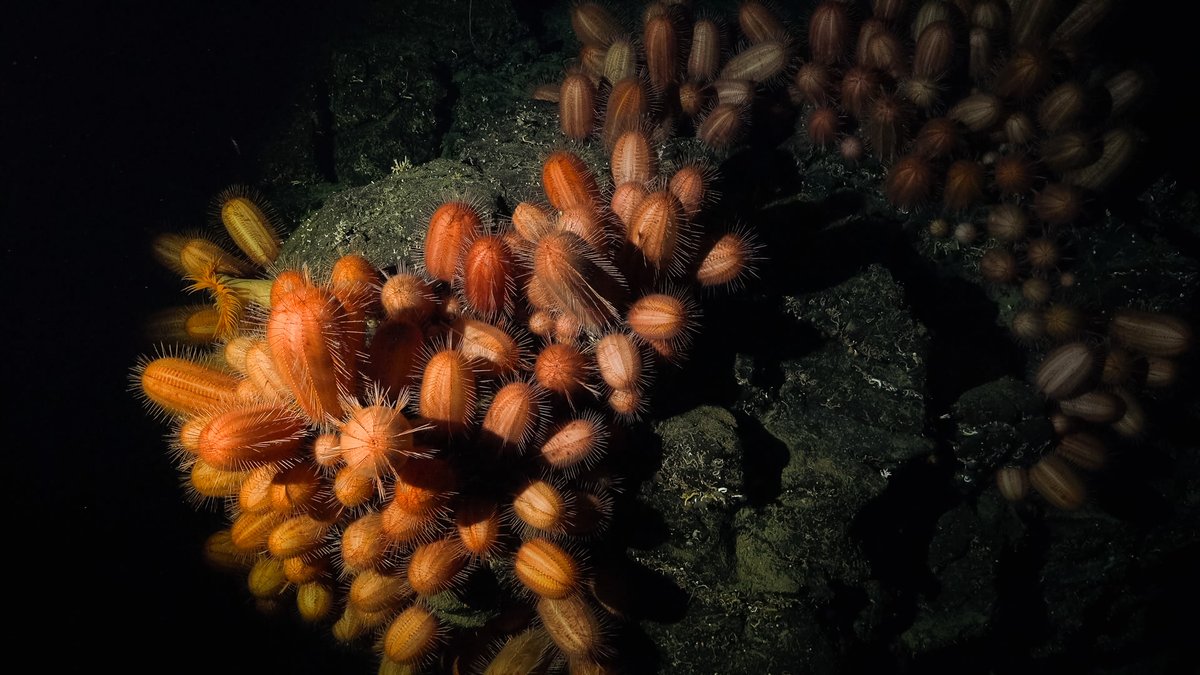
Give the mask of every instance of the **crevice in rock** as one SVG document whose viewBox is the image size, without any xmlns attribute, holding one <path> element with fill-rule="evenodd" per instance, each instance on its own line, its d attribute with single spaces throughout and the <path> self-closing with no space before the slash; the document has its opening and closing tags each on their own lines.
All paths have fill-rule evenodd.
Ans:
<svg viewBox="0 0 1200 675">
<path fill-rule="evenodd" d="M 1030 667 L 1030 655 L 1034 648 L 1044 642 L 1050 631 L 1050 623 L 1042 591 L 1044 581 L 1042 577 L 1050 534 L 1044 520 L 1039 517 L 1023 518 L 1026 527 L 1024 536 L 1000 552 L 996 568 L 996 605 L 993 612 L 993 638 L 997 646 L 993 653 L 1010 670 Z"/>
<path fill-rule="evenodd" d="M 337 183 L 338 179 L 336 168 L 336 134 L 334 126 L 334 115 L 331 105 L 330 91 L 326 82 L 320 81 L 313 86 L 314 97 L 313 104 L 314 127 L 311 141 L 316 168 L 323 180 L 331 184 Z"/>
<path fill-rule="evenodd" d="M 432 139 L 429 147 L 440 148 L 442 156 L 446 156 L 444 139 L 454 124 L 454 111 L 460 96 L 460 90 L 454 79 L 454 68 L 446 62 L 438 60 L 432 63 L 430 73 L 433 79 L 444 88 L 444 95 L 437 99 L 432 112 L 434 116 L 435 126 Z"/>
</svg>

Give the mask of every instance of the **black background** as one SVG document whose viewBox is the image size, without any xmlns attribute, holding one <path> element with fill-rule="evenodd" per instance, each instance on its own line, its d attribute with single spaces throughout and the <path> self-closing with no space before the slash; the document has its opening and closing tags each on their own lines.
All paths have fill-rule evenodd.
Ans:
<svg viewBox="0 0 1200 675">
<path fill-rule="evenodd" d="M 149 348 L 140 332 L 147 310 L 179 302 L 181 285 L 149 258 L 149 241 L 158 232 L 205 227 L 211 198 L 229 184 L 255 181 L 243 152 L 312 74 L 326 43 L 363 10 L 365 3 L 298 2 L 58 3 L 4 18 L 3 211 L 5 382 L 5 502 L 11 500 L 7 557 L 10 619 L 21 627 L 9 644 L 50 673 L 102 667 L 189 673 L 374 672 L 373 658 L 337 649 L 325 630 L 309 629 L 292 618 L 260 616 L 239 580 L 209 571 L 200 558 L 200 547 L 221 514 L 199 512 L 184 500 L 162 441 L 167 426 L 148 419 L 138 398 L 128 390 L 130 368 Z"/>
</svg>

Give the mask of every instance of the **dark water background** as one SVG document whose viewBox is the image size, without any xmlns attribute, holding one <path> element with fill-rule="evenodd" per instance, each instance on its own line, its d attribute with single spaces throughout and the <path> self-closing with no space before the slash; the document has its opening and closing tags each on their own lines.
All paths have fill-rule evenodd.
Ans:
<svg viewBox="0 0 1200 675">
<path fill-rule="evenodd" d="M 161 439 L 166 427 L 147 419 L 136 398 L 127 392 L 129 369 L 146 347 L 138 332 L 148 309 L 178 302 L 180 287 L 149 258 L 148 242 L 157 233 L 204 226 L 210 199 L 227 184 L 253 181 L 244 158 L 260 128 L 312 73 L 315 57 L 339 27 L 353 22 L 366 3 L 299 2 L 53 3 L 4 20 L 4 269 L 6 292 L 5 426 L 15 437 L 6 446 L 10 537 L 6 546 L 11 616 L 22 626 L 9 643 L 48 672 L 76 672 L 97 667 L 191 673 L 374 672 L 372 658 L 336 650 L 324 630 L 307 630 L 289 618 L 259 616 L 238 580 L 215 574 L 200 560 L 200 546 L 220 514 L 199 513 L 184 500 Z"/>
</svg>

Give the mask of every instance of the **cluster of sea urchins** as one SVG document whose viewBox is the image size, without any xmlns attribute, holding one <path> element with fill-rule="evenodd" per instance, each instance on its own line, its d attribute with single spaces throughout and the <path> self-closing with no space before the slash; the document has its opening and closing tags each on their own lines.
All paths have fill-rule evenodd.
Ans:
<svg viewBox="0 0 1200 675">
<path fill-rule="evenodd" d="M 1000 467 L 995 476 L 998 489 L 1005 498 L 1016 502 L 1026 498 L 1031 486 L 1048 504 L 1061 509 L 1078 509 L 1087 499 L 1085 473 L 1103 469 L 1114 447 L 1140 438 L 1146 429 L 1147 418 L 1141 399 L 1143 391 L 1171 386 L 1178 379 L 1179 359 L 1190 350 L 1194 336 L 1189 325 L 1179 318 L 1165 313 L 1124 309 L 1113 312 L 1107 320 L 1107 328 L 1088 338 L 1082 330 L 1071 340 L 1057 343 L 1043 358 L 1034 375 L 1035 386 L 1048 400 L 1055 441 L 1047 451 L 1031 458 L 1029 464 Z"/>
<path fill-rule="evenodd" d="M 623 130 L 650 127 L 664 135 L 693 133 L 710 148 L 728 149 L 742 138 L 757 101 L 780 91 L 801 110 L 808 139 L 817 146 L 837 146 L 848 161 L 857 161 L 867 148 L 890 168 L 884 191 L 893 203 L 905 209 L 928 204 L 939 196 L 947 212 L 958 213 L 991 199 L 1027 200 L 1046 224 L 1068 223 L 1079 214 L 1084 190 L 1100 190 L 1132 159 L 1137 137 L 1122 121 L 1144 91 L 1144 79 L 1133 69 L 1113 73 L 1089 60 L 1087 37 L 1112 10 L 1113 0 L 1005 2 L 1001 0 L 874 0 L 868 9 L 855 3 L 827 0 L 817 3 L 805 20 L 806 31 L 794 31 L 764 2 L 750 0 L 740 3 L 735 21 L 729 23 L 693 10 L 689 3 L 650 1 L 642 13 L 640 32 L 628 30 L 601 2 L 583 1 L 572 6 L 572 26 L 581 46 L 578 58 L 561 83 L 539 87 L 534 98 L 558 102 L 562 132 L 578 141 L 598 132 L 609 147 Z M 798 33 L 807 34 L 802 48 Z"/>
<path fill-rule="evenodd" d="M 1083 424 L 1111 425 L 1118 436 L 1139 435 L 1144 415 L 1133 393 L 1137 386 L 1165 386 L 1191 336 L 1187 325 L 1172 317 L 1125 311 L 1113 314 L 1111 334 L 1100 347 L 1080 342 L 1088 327 L 1086 314 L 1065 300 L 1076 277 L 1062 265 L 1069 228 L 1084 217 L 1084 201 L 1111 184 L 1132 159 L 1139 139 L 1127 119 L 1145 92 L 1143 75 L 1098 63 L 1087 50 L 1089 36 L 1113 9 L 1114 0 L 928 0 L 874 0 L 868 8 L 834 0 L 818 1 L 806 19 L 805 45 L 765 3 L 749 0 L 738 5 L 736 37 L 722 21 L 698 15 L 682 3 L 652 2 L 644 9 L 640 39 L 630 36 L 599 2 L 580 2 L 572 8 L 572 25 L 582 46 L 577 64 L 559 86 L 540 89 L 537 97 L 558 102 L 562 131 L 579 140 L 598 132 L 609 146 L 624 129 L 652 128 L 662 135 L 693 132 L 710 148 L 729 149 L 739 141 L 756 102 L 786 86 L 789 101 L 800 109 L 805 135 L 814 146 L 836 147 L 846 161 L 857 163 L 868 150 L 888 168 L 883 193 L 896 208 L 941 211 L 928 228 L 933 237 L 954 237 L 962 246 L 984 242 L 978 272 L 989 284 L 1020 285 L 1024 306 L 1012 316 L 1012 334 L 1026 344 L 1056 345 L 1037 374 L 1037 386 L 1056 403 L 1053 421 L 1061 442 L 1032 468 L 1004 467 L 997 476 L 1006 497 L 1022 499 L 1030 482 L 1054 504 L 1067 509 L 1083 504 L 1083 485 L 1070 466 L 1095 469 L 1102 463 L 1106 444 Z M 1066 372 L 1067 384 L 1046 387 Z"/>
<path fill-rule="evenodd" d="M 699 14 L 683 3 L 649 2 L 642 15 L 640 35 L 629 31 L 599 2 L 579 2 L 571 10 L 572 25 L 581 45 L 578 60 L 560 84 L 540 88 L 535 97 L 558 102 L 561 128 L 567 137 L 580 141 L 598 132 L 609 149 L 626 129 L 653 129 L 658 136 L 693 133 L 710 148 L 727 149 L 738 143 L 758 101 L 770 96 L 799 107 L 808 140 L 818 147 L 836 146 L 848 161 L 857 161 L 868 149 L 889 168 L 882 192 L 899 209 L 941 208 L 929 229 L 936 238 L 953 236 L 964 245 L 977 244 L 984 229 L 989 238 L 979 264 L 980 274 L 992 284 L 1020 284 L 1030 308 L 1016 328 L 1026 333 L 1054 329 L 1054 321 L 1029 321 L 1072 276 L 1060 274 L 1066 230 L 1083 216 L 1085 199 L 1109 185 L 1133 158 L 1138 138 L 1127 119 L 1144 93 L 1145 80 L 1135 69 L 1116 70 L 1094 61 L 1086 48 L 1089 36 L 1113 8 L 1113 0 L 943 1 L 874 0 L 868 8 L 833 0 L 818 3 L 806 19 L 806 46 L 765 3 L 749 0 L 738 5 L 735 36 L 726 22 Z"/>
<path fill-rule="evenodd" d="M 988 202 L 1023 203 L 1046 226 L 1067 225 L 1080 215 L 1085 190 L 1098 190 L 1111 181 L 1131 160 L 1136 143 L 1135 132 L 1120 124 L 1141 93 L 1143 79 L 1132 69 L 1114 74 L 1088 60 L 1087 39 L 1114 4 L 1109 0 L 1003 2 L 999 0 L 926 1 L 875 0 L 871 14 L 857 22 L 846 2 L 820 2 L 809 18 L 809 59 L 797 65 L 791 91 L 806 108 L 805 123 L 810 140 L 823 146 L 837 142 L 846 159 L 856 159 L 864 145 L 889 168 L 883 192 L 892 203 L 902 209 L 930 206 L 938 199 L 945 214 L 961 214 Z"/>
<path fill-rule="evenodd" d="M 699 15 L 683 2 L 649 2 L 642 14 L 640 31 L 629 30 L 600 2 L 585 1 L 571 7 L 571 25 L 582 46 L 576 64 L 568 69 L 561 83 L 541 86 L 533 97 L 558 103 L 560 125 L 565 136 L 578 141 L 598 133 L 608 149 L 625 130 L 652 130 L 661 137 L 692 134 L 713 149 L 732 149 L 744 136 L 757 95 L 768 88 L 780 90 L 793 50 L 781 20 L 756 1 L 745 4 L 738 17 L 748 44 L 730 56 L 731 37 L 723 20 Z"/>
<path fill-rule="evenodd" d="M 660 137 L 694 133 L 705 144 L 718 150 L 732 147 L 743 137 L 757 95 L 769 87 L 779 90 L 791 58 L 791 43 L 782 22 L 758 2 L 746 3 L 740 15 L 742 32 L 748 43 L 733 56 L 728 55 L 731 38 L 722 20 L 694 14 L 687 3 L 649 2 L 641 17 L 641 32 L 630 31 L 600 2 L 579 2 L 571 8 L 571 23 L 581 46 L 577 64 L 571 66 L 561 83 L 541 86 L 534 93 L 534 98 L 558 103 L 562 132 L 572 140 L 583 140 L 597 132 L 609 149 L 624 130 L 651 130 Z"/>
<path fill-rule="evenodd" d="M 733 285 L 750 270 L 756 248 L 744 232 L 702 234 L 696 220 L 710 190 L 711 172 L 687 163 L 660 177 L 647 136 L 632 130 L 615 140 L 610 187 L 570 151 L 553 152 L 544 160 L 542 181 L 548 205 L 522 202 L 500 226 L 468 200 L 449 199 L 431 214 L 419 273 L 400 268 L 387 272 L 360 255 L 344 255 L 319 282 L 307 269 L 283 269 L 258 280 L 244 278 L 254 266 L 203 236 L 168 235 L 158 241 L 157 254 L 214 298 L 214 308 L 181 312 L 171 324 L 180 342 L 214 341 L 216 349 L 181 351 L 142 361 L 135 373 L 145 400 L 175 422 L 171 440 L 194 495 L 225 504 L 232 520 L 206 546 L 212 562 L 247 574 L 250 592 L 265 605 L 293 596 L 302 618 L 328 622 L 340 642 L 375 641 L 386 673 L 448 668 L 527 673 L 569 663 L 572 672 L 601 672 L 612 653 L 604 628 L 619 609 L 599 591 L 605 566 L 586 555 L 606 526 L 619 479 L 609 469 L 619 425 L 641 411 L 652 362 L 681 360 L 697 320 L 693 289 Z M 273 267 L 281 246 L 263 211 L 242 192 L 222 196 L 222 218 L 236 243 L 259 267 Z M 453 628 L 437 608 L 473 574 L 492 575 L 507 598 L 496 620 L 474 633 Z M 503 646 L 488 652 L 467 636 Z"/>
<path fill-rule="evenodd" d="M 1019 285 L 1025 306 L 1013 316 L 1013 334 L 1026 343 L 1065 341 L 1079 333 L 1084 316 L 1064 298 L 1076 277 L 1064 265 L 1071 227 L 1085 218 L 1085 201 L 1109 185 L 1131 162 L 1139 139 L 1128 119 L 1145 91 L 1145 79 L 1134 69 L 1115 70 L 1090 59 L 1086 39 L 1114 6 L 1111 0 L 1003 2 L 999 0 L 932 1 L 920 4 L 881 0 L 872 3 L 872 15 L 859 23 L 853 57 L 848 56 L 851 13 L 842 2 L 821 2 L 809 22 L 809 60 L 796 68 L 792 91 L 808 109 L 806 125 L 810 141 L 832 144 L 836 132 L 854 130 L 839 145 L 847 159 L 853 159 L 864 144 L 889 167 L 883 192 L 895 206 L 906 209 L 937 206 L 942 214 L 930 223 L 929 233 L 937 238 L 952 237 L 964 246 L 983 244 L 978 266 L 981 278 L 995 285 Z"/>
</svg>

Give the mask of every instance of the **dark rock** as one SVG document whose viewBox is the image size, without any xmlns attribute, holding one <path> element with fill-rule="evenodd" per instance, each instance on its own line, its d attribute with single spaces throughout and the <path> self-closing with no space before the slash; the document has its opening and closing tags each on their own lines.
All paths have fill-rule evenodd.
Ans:
<svg viewBox="0 0 1200 675">
<path fill-rule="evenodd" d="M 329 96 L 335 142 L 335 168 L 339 181 L 353 185 L 362 184 L 380 177 L 394 164 L 408 162 L 419 164 L 437 157 L 440 151 L 438 109 L 449 94 L 448 77 L 411 45 L 399 39 L 383 36 L 359 40 L 344 46 L 332 56 Z"/>
<path fill-rule="evenodd" d="M 956 477 L 960 488 L 966 493 L 991 488 L 995 470 L 1007 465 L 1028 466 L 1037 460 L 1053 443 L 1053 431 L 1047 418 L 1044 401 L 1027 382 L 1011 377 L 1006 377 L 967 390 L 952 407 L 952 417 L 956 424 L 952 447 L 958 462 Z"/>
<path fill-rule="evenodd" d="M 998 559 L 1023 529 L 1009 506 L 993 493 L 981 498 L 978 503 L 964 502 L 941 517 L 929 546 L 927 564 L 939 582 L 936 590 L 921 597 L 911 626 L 898 637 L 905 651 L 913 655 L 927 655 L 987 638 L 992 629 L 998 597 Z"/>
<path fill-rule="evenodd" d="M 660 549 L 642 557 L 641 561 L 658 560 L 686 572 L 675 582 L 686 588 L 701 584 L 716 585 L 728 583 L 733 571 L 733 547 L 732 516 L 745 499 L 741 444 L 737 432 L 737 423 L 732 414 L 719 408 L 705 407 L 664 421 L 657 426 L 663 445 L 662 465 L 657 474 L 642 486 L 642 495 L 669 525 L 669 539 Z"/>
<path fill-rule="evenodd" d="M 303 263 L 315 270 L 328 270 L 339 255 L 358 252 L 379 266 L 388 267 L 401 263 L 413 270 L 419 261 L 429 217 L 446 195 L 475 192 L 481 195 L 490 194 L 490 186 L 478 171 L 455 161 L 438 159 L 419 166 L 399 168 L 386 178 L 366 186 L 340 191 L 330 198 L 288 237 L 282 256 L 282 264 Z"/>
<path fill-rule="evenodd" d="M 782 311 L 791 321 L 805 326 L 818 336 L 813 350 L 802 357 L 781 362 L 783 380 L 778 389 L 778 403 L 761 413 L 765 426 L 788 443 L 798 452 L 813 447 L 812 438 L 802 445 L 794 435 L 808 433 L 823 440 L 819 446 L 824 453 L 883 469 L 930 451 L 928 440 L 923 438 L 924 416 L 923 393 L 927 339 L 924 329 L 907 311 L 903 291 L 883 268 L 875 266 L 835 288 L 785 299 Z"/>
</svg>

